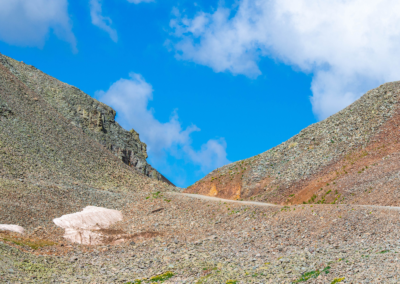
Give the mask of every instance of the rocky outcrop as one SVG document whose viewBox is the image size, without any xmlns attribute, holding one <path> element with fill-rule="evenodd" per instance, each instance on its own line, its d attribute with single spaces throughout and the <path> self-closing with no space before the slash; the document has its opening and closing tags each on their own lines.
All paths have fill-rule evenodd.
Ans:
<svg viewBox="0 0 400 284">
<path fill-rule="evenodd" d="M 26 85 L 59 112 L 75 126 L 81 128 L 83 132 L 100 143 L 126 164 L 137 170 L 141 173 L 152 178 L 166 182 L 172 185 L 172 183 L 150 165 L 146 162 L 147 156 L 146 144 L 140 141 L 139 135 L 135 130 L 127 131 L 120 126 L 115 120 L 116 112 L 110 107 L 94 99 L 77 88 L 62 82 L 42 72 L 33 66 L 15 60 L 6 56 L 0 54 L 0 63 L 4 66 Z M 0 116 L 8 117 L 12 112 L 7 107 L 0 104 Z"/>
<path fill-rule="evenodd" d="M 6 103 L 1 101 L 0 99 L 0 119 L 5 118 L 9 118 L 13 113 Z"/>
</svg>

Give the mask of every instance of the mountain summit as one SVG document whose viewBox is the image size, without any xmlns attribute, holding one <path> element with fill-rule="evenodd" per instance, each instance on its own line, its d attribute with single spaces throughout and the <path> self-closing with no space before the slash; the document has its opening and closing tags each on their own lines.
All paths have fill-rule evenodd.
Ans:
<svg viewBox="0 0 400 284">
<path fill-rule="evenodd" d="M 400 168 L 400 142 L 399 138 L 400 108 L 399 100 L 400 82 L 394 82 L 385 84 L 368 92 L 355 102 L 336 114 L 322 121 L 309 126 L 287 141 L 259 155 L 227 165 L 215 170 L 186 190 L 187 192 L 232 199 L 249 199 L 280 204 L 323 203 L 345 203 L 399 205 L 400 197 L 396 190 L 400 185 L 398 175 Z"/>
</svg>

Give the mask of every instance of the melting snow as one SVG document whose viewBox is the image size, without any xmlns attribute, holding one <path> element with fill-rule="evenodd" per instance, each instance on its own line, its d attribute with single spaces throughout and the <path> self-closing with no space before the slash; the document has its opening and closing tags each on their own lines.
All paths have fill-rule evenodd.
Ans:
<svg viewBox="0 0 400 284">
<path fill-rule="evenodd" d="M 87 206 L 80 212 L 64 215 L 59 218 L 54 219 L 53 221 L 56 225 L 65 229 L 64 238 L 68 239 L 73 242 L 82 244 L 91 245 L 100 244 L 102 241 L 102 237 L 101 233 L 95 231 L 107 228 L 114 223 L 122 220 L 123 216 L 120 211 L 99 207 L 91 206 Z"/>
<path fill-rule="evenodd" d="M 4 230 L 6 231 L 10 231 L 22 234 L 24 233 L 24 228 L 20 226 L 16 225 L 10 225 L 4 224 L 0 224 L 0 231 Z"/>
</svg>

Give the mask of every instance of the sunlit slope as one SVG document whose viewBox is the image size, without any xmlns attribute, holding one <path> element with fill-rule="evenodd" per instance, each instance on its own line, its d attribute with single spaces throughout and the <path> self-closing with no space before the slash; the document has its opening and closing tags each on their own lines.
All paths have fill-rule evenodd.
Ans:
<svg viewBox="0 0 400 284">
<path fill-rule="evenodd" d="M 311 125 L 287 141 L 257 156 L 227 165 L 212 172 L 185 191 L 188 192 L 234 199 L 251 199 L 282 204 L 306 203 L 354 203 L 396 205 L 400 204 L 400 196 L 396 188 L 400 188 L 400 183 L 397 177 L 400 169 L 399 156 L 400 145 L 399 140 L 399 82 L 385 84 L 368 92 L 350 106 L 323 121 Z"/>
</svg>

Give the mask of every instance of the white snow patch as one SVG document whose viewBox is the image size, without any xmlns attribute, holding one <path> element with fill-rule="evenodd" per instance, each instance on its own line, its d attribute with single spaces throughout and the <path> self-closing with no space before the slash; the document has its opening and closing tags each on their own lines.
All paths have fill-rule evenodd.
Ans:
<svg viewBox="0 0 400 284">
<path fill-rule="evenodd" d="M 16 225 L 0 224 L 0 231 L 10 231 L 22 234 L 24 233 L 24 228 L 20 226 Z"/>
<path fill-rule="evenodd" d="M 59 218 L 54 219 L 53 221 L 56 225 L 65 229 L 64 238 L 68 239 L 73 242 L 83 244 L 90 245 L 101 244 L 102 238 L 101 233 L 95 231 L 107 228 L 114 223 L 122 220 L 123 216 L 120 211 L 99 207 L 91 206 L 87 206 L 80 212 L 64 215 Z"/>
</svg>

